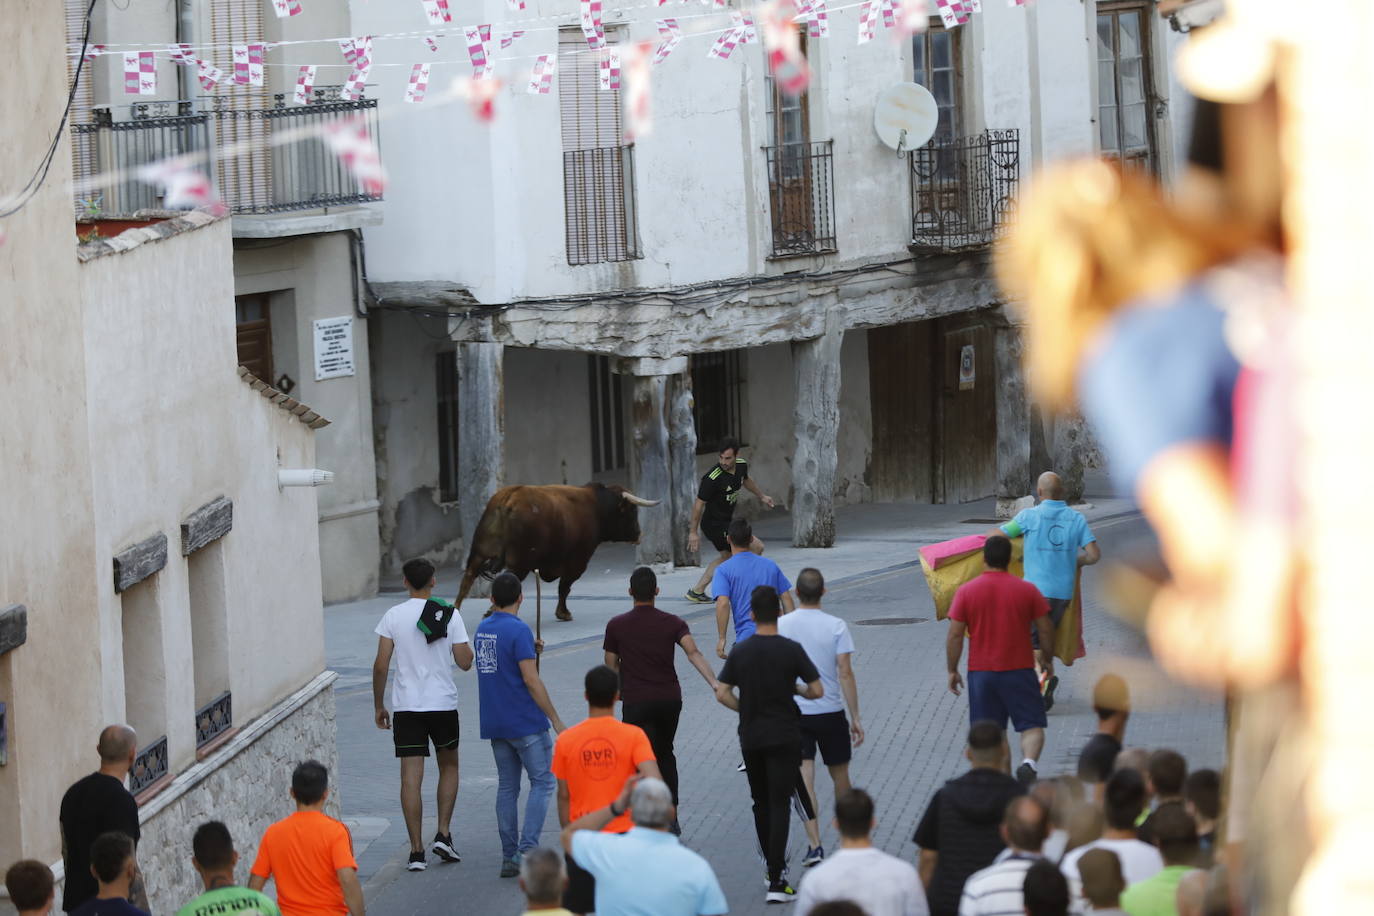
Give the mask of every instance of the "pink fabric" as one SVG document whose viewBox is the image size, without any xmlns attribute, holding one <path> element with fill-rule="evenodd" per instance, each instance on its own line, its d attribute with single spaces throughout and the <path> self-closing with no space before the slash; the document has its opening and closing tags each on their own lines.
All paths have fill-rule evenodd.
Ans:
<svg viewBox="0 0 1374 916">
<path fill-rule="evenodd" d="M 932 569 L 937 569 L 949 561 L 966 555 L 971 552 L 982 550 L 986 539 L 985 534 L 965 536 L 946 541 L 924 546 L 919 549 L 919 554 Z"/>
</svg>

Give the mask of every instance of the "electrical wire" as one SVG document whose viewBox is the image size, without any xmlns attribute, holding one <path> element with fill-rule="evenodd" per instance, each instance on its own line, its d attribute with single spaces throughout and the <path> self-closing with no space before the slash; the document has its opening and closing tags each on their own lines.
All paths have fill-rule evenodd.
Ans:
<svg viewBox="0 0 1374 916">
<path fill-rule="evenodd" d="M 17 202 L 0 209 L 0 219 L 7 218 L 19 212 L 31 201 L 45 182 L 68 121 L 75 98 L 82 71 L 86 62 L 86 55 L 90 34 L 92 13 L 97 0 L 91 0 L 85 16 L 81 51 L 61 118 L 57 129 L 42 160 L 26 184 L 13 198 Z"/>
</svg>

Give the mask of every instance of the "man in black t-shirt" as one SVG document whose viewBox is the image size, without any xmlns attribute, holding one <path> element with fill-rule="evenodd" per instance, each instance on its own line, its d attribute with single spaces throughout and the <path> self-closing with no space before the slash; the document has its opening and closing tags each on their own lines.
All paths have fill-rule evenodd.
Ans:
<svg viewBox="0 0 1374 916">
<path fill-rule="evenodd" d="M 740 446 L 737 440 L 727 437 L 721 444 L 717 464 L 702 477 L 693 509 L 689 530 L 688 547 L 690 551 L 698 551 L 700 542 L 699 532 L 705 534 L 719 555 L 709 563 L 699 581 L 686 594 L 687 600 L 699 603 L 710 603 L 713 599 L 704 593 L 711 582 L 716 568 L 732 554 L 727 534 L 740 489 L 748 489 L 769 509 L 775 506 L 774 500 L 765 494 L 749 476 L 747 462 L 738 456 Z M 749 548 L 756 554 L 763 554 L 763 543 L 753 537 Z"/>
<path fill-rule="evenodd" d="M 96 747 L 101 759 L 100 769 L 73 784 L 64 795 L 60 808 L 65 878 L 62 909 L 69 913 L 82 903 L 96 896 L 99 887 L 90 869 L 90 850 L 96 839 L 103 834 L 114 831 L 122 832 L 136 843 L 140 837 L 138 805 L 124 784 L 136 753 L 136 734 L 125 725 L 111 725 L 102 730 Z M 136 872 L 128 897 L 134 905 L 145 910 L 148 906 L 141 873 Z"/>
<path fill-rule="evenodd" d="M 1080 753 L 1077 776 L 1086 783 L 1094 785 L 1094 798 L 1100 802 L 1102 787 L 1114 770 L 1116 758 L 1123 746 L 1124 734 L 1130 708 L 1128 688 L 1124 680 L 1116 674 L 1106 674 L 1099 679 L 1094 688 L 1093 707 L 1098 719 L 1098 732 L 1088 742 Z"/>
<path fill-rule="evenodd" d="M 778 635 L 777 622 L 782 604 L 775 588 L 760 585 L 751 594 L 751 613 L 757 629 L 754 635 L 734 646 L 717 678 L 716 697 L 723 705 L 740 712 L 738 732 L 751 793 L 757 836 L 767 862 L 769 886 L 765 902 L 784 903 L 795 899 L 796 892 L 783 877 L 790 816 L 789 801 L 800 783 L 800 713 L 792 697 L 819 699 L 824 692 L 819 673 L 799 643 Z"/>
</svg>

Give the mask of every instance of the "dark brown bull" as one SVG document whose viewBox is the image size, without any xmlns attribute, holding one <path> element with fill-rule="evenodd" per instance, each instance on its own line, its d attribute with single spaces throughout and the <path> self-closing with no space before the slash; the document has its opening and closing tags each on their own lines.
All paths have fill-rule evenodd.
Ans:
<svg viewBox="0 0 1374 916">
<path fill-rule="evenodd" d="M 489 501 L 474 532 L 464 576 L 455 604 L 460 606 L 478 575 L 489 579 L 505 569 L 523 580 L 533 570 L 546 582 L 559 581 L 556 615 L 559 620 L 572 620 L 566 601 L 572 585 L 584 572 L 596 548 L 605 541 L 636 543 L 640 536 L 636 507 L 658 505 L 660 501 L 641 498 L 619 486 L 591 483 L 581 487 L 558 485 L 537 486 L 523 485 L 501 488 Z"/>
</svg>

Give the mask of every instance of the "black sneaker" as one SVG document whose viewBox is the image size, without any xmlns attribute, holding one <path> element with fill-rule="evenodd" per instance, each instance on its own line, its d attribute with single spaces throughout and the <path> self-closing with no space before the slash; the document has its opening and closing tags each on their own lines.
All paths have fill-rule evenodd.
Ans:
<svg viewBox="0 0 1374 916">
<path fill-rule="evenodd" d="M 444 861 L 454 863 L 460 862 L 461 858 L 450 835 L 436 833 L 431 846 L 431 851 Z"/>
<path fill-rule="evenodd" d="M 422 871 L 426 869 L 427 865 L 425 851 L 413 851 L 410 853 L 408 863 L 406 867 L 408 871 Z"/>
<path fill-rule="evenodd" d="M 520 862 L 514 859 L 503 859 L 500 874 L 501 878 L 517 877 L 520 873 Z"/>
<path fill-rule="evenodd" d="M 713 599 L 703 593 L 690 588 L 684 596 L 686 600 L 695 603 L 713 603 Z"/>
<path fill-rule="evenodd" d="M 766 903 L 770 904 L 795 902 L 797 894 L 785 878 L 770 883 L 766 896 Z"/>
<path fill-rule="evenodd" d="M 1028 761 L 1024 761 L 1018 768 L 1016 772 L 1016 779 L 1028 788 L 1037 781 L 1038 776 L 1037 771 L 1033 765 Z"/>
<path fill-rule="evenodd" d="M 811 847 L 808 846 L 806 853 L 802 861 L 802 865 L 809 868 L 818 864 L 824 859 L 824 851 L 823 846 Z"/>
<path fill-rule="evenodd" d="M 1049 712 L 1052 708 L 1055 701 L 1054 694 L 1059 682 L 1058 675 L 1053 675 L 1047 680 L 1043 696 L 1044 711 Z"/>
</svg>

